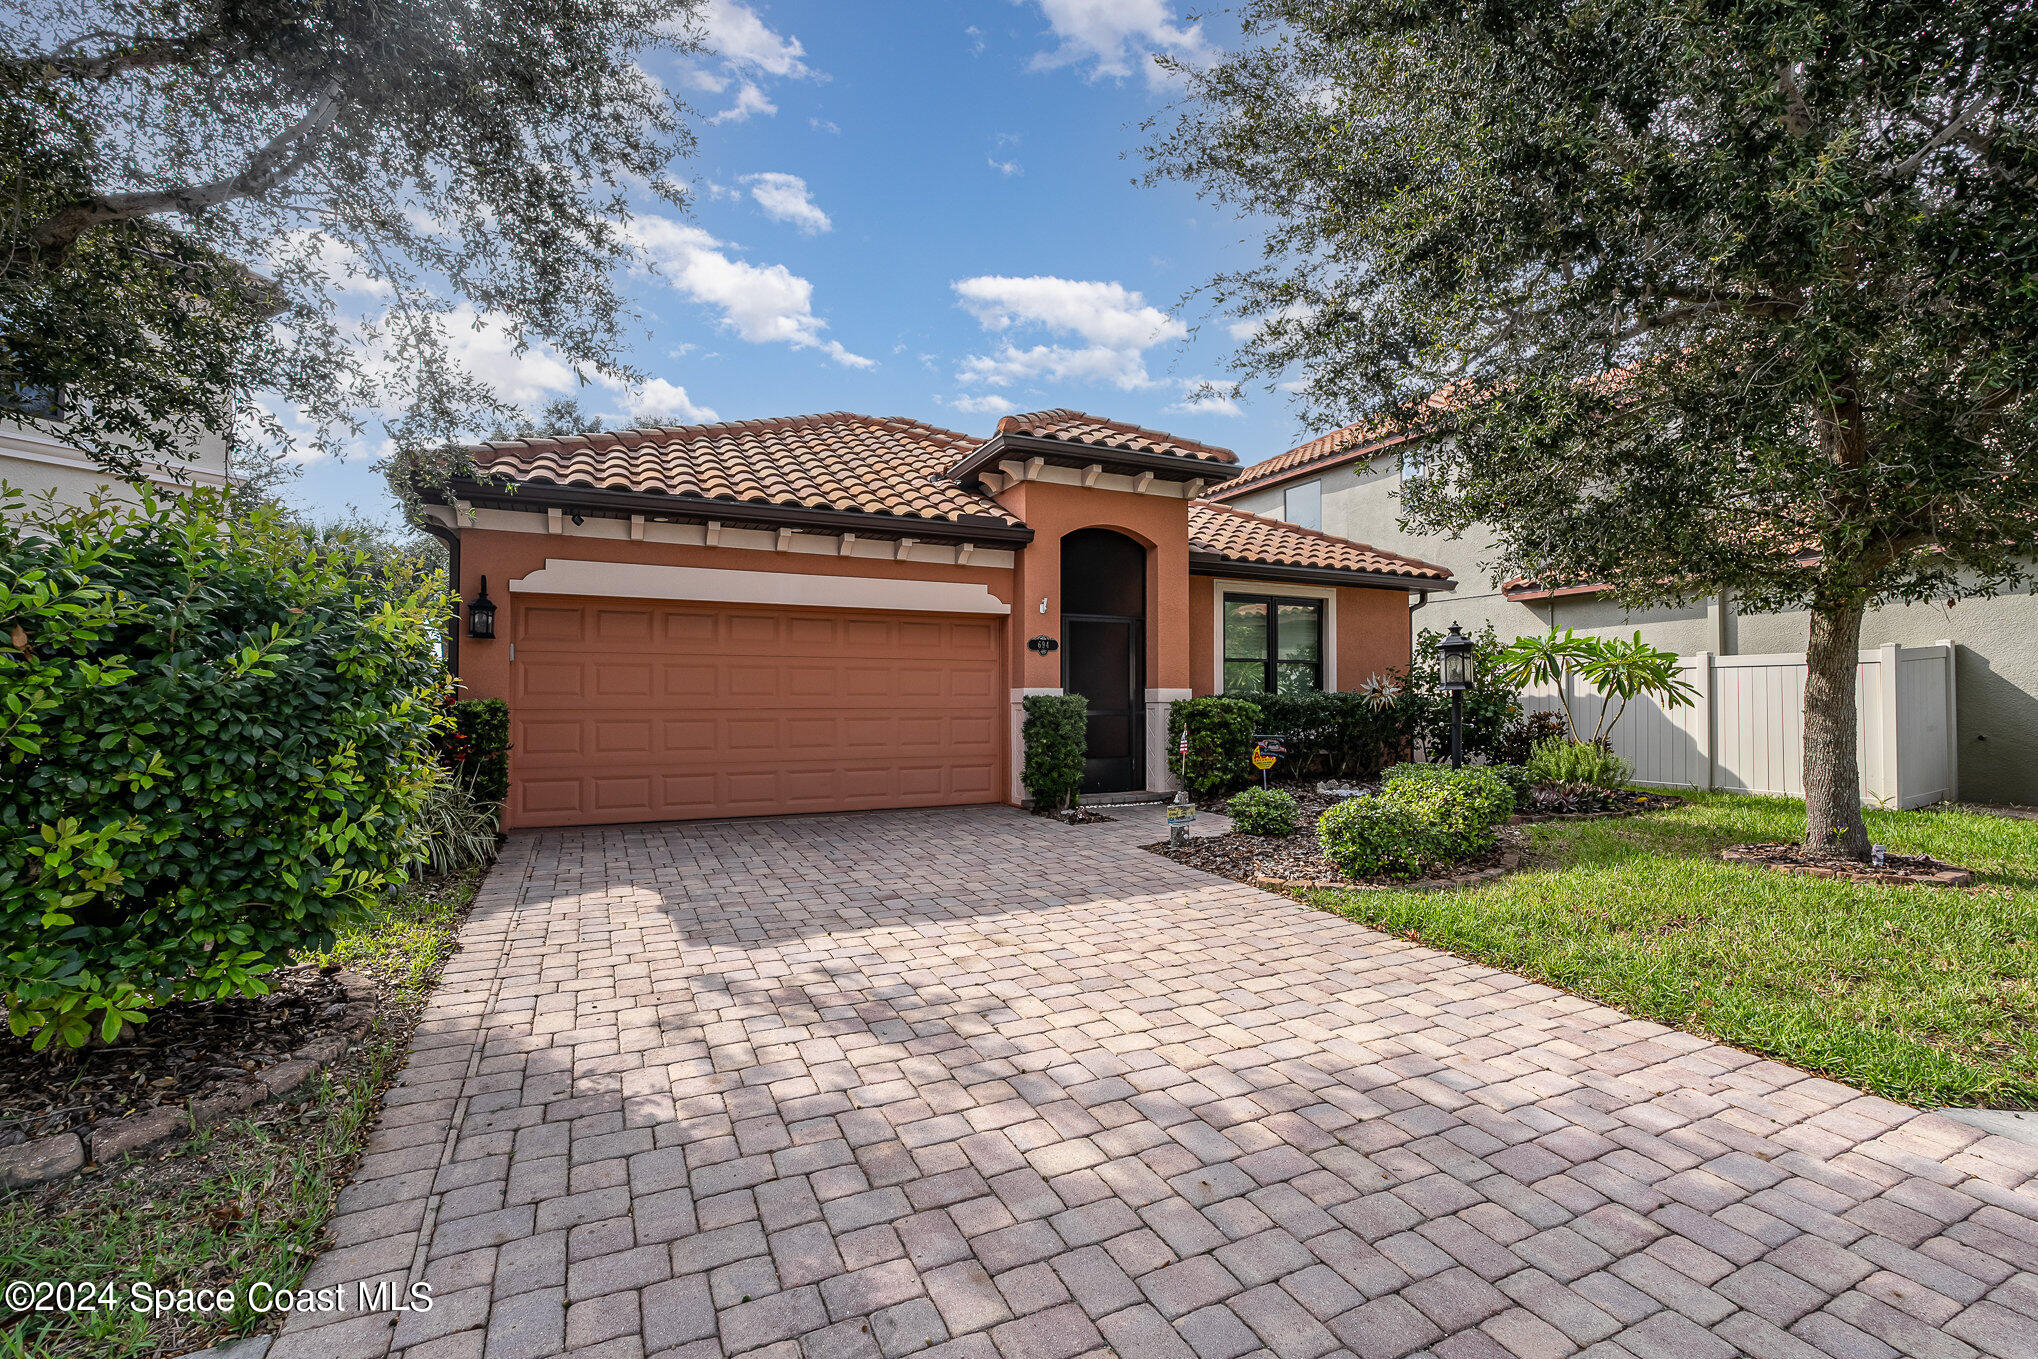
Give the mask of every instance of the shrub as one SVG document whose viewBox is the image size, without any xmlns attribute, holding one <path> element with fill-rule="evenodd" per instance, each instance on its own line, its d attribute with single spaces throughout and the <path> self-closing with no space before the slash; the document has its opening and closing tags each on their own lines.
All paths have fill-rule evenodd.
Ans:
<svg viewBox="0 0 2038 1359">
<path fill-rule="evenodd" d="M 1358 796 L 1342 800 L 1324 812 L 1318 822 L 1318 840 L 1324 855 L 1345 875 L 1355 878 L 1385 876 L 1407 878 L 1417 876 L 1421 869 L 1418 829 L 1402 803 L 1384 797 Z"/>
<path fill-rule="evenodd" d="M 422 570 L 375 575 L 361 554 L 323 549 L 269 511 L 229 523 L 221 499 L 194 490 L 175 503 L 0 516 L 0 874 L 0 989 L 13 1033 L 77 1046 L 172 1000 L 262 994 L 265 974 L 295 949 L 330 947 L 336 917 L 406 874 L 418 847 L 410 822 L 428 791 L 445 683 L 439 648 L 447 605 L 437 577 Z"/>
<path fill-rule="evenodd" d="M 450 704 L 453 726 L 443 739 L 442 756 L 448 769 L 462 782 L 474 802 L 493 811 L 497 819 L 508 794 L 509 714 L 504 699 L 466 699 Z"/>
<path fill-rule="evenodd" d="M 484 863 L 494 859 L 501 803 L 476 797 L 468 783 L 460 776 L 436 765 L 430 767 L 427 791 L 411 823 L 420 863 L 434 873 L 448 873 L 472 864 Z"/>
<path fill-rule="evenodd" d="M 1563 738 L 1567 731 L 1566 718 L 1561 714 L 1546 710 L 1525 711 L 1504 731 L 1497 747 L 1498 761 L 1515 766 L 1525 766 L 1535 747 L 1546 741 Z"/>
<path fill-rule="evenodd" d="M 1512 796 L 1512 811 L 1523 811 L 1528 808 L 1533 792 L 1534 784 L 1525 767 L 1518 764 L 1507 763 L 1485 766 L 1506 784 Z"/>
<path fill-rule="evenodd" d="M 1378 771 L 1385 749 L 1401 741 L 1400 711 L 1392 701 L 1379 702 L 1366 692 L 1337 692 L 1333 693 L 1256 695 L 1252 701 L 1261 711 L 1261 731 L 1282 734 L 1287 746 L 1286 764 L 1295 776 L 1307 778 L 1366 778 Z"/>
<path fill-rule="evenodd" d="M 1294 798 L 1286 792 L 1272 789 L 1249 788 L 1234 795 L 1226 805 L 1226 812 L 1233 822 L 1233 828 L 1240 833 L 1263 836 L 1286 836 L 1294 831 L 1297 806 Z"/>
<path fill-rule="evenodd" d="M 1399 764 L 1383 773 L 1383 794 L 1391 798 L 1419 786 L 1442 786 L 1454 789 L 1466 798 L 1489 826 L 1505 821 L 1515 810 L 1515 796 L 1506 778 L 1494 766 L 1470 766 L 1460 769 L 1441 764 Z"/>
<path fill-rule="evenodd" d="M 1022 737 L 1025 750 L 1021 781 L 1038 806 L 1059 810 L 1068 806 L 1079 796 L 1084 777 L 1087 742 L 1087 699 L 1078 695 L 1035 695 L 1025 698 Z"/>
<path fill-rule="evenodd" d="M 1509 814 L 1506 810 L 1494 817 L 1496 790 L 1509 810 L 1512 805 L 1511 796 L 1496 778 L 1483 786 L 1465 780 L 1407 779 L 1393 785 L 1381 796 L 1405 812 L 1413 829 L 1414 855 L 1425 869 L 1443 869 L 1491 850 L 1496 842 L 1495 825 Z"/>
<path fill-rule="evenodd" d="M 1632 767 L 1601 742 L 1580 742 L 1557 739 L 1547 741 L 1535 748 L 1527 764 L 1527 771 L 1533 783 L 1541 785 L 1588 786 L 1611 789 L 1626 783 L 1632 775 Z"/>
<path fill-rule="evenodd" d="M 1264 729 L 1261 709 L 1256 703 L 1236 698 L 1204 697 L 1175 701 L 1170 706 L 1169 729 L 1170 759 L 1175 763 L 1187 790 L 1199 796 L 1208 796 L 1236 786 L 1254 773 L 1251 763 L 1251 736 Z M 1186 730 L 1190 746 L 1186 759 L 1174 755 Z"/>
<path fill-rule="evenodd" d="M 1502 647 L 1490 622 L 1473 635 L 1475 675 L 1474 687 L 1463 694 L 1462 742 L 1465 756 L 1496 760 L 1505 758 L 1501 746 L 1502 736 L 1521 715 L 1520 687 L 1503 677 L 1499 660 Z M 1432 754 L 1448 754 L 1451 734 L 1451 695 L 1442 689 L 1435 649 L 1443 634 L 1426 628 L 1416 638 L 1409 667 L 1395 676 L 1401 687 L 1395 706 L 1404 732 Z"/>
</svg>

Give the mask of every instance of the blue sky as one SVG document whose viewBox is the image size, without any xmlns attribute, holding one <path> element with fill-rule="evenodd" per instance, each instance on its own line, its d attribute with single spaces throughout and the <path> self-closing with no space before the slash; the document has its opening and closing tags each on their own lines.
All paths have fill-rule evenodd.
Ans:
<svg viewBox="0 0 2038 1359">
<path fill-rule="evenodd" d="M 642 218 L 639 237 L 660 271 L 627 281 L 644 320 L 634 360 L 653 380 L 642 390 L 585 389 L 582 403 L 618 423 L 740 419 L 838 409 L 912 417 L 981 435 L 1004 413 L 1064 405 L 1220 443 L 1253 462 L 1307 438 L 1283 394 L 1249 389 L 1239 402 L 1190 403 L 1200 379 L 1224 379 L 1233 339 L 1227 319 L 1176 304 L 1217 269 L 1252 258 L 1241 224 L 1181 186 L 1140 188 L 1139 122 L 1175 95 L 1150 67 L 1157 49 L 1200 60 L 1229 39 L 1222 16 L 1197 24 L 1166 0 L 938 0 L 890 5 L 712 0 L 706 18 L 712 57 L 655 61 L 651 70 L 697 109 L 698 153 L 673 167 L 697 195 L 687 211 Z M 572 374 L 540 348 L 518 358 L 498 336 L 473 337 L 467 357 L 507 394 L 532 406 L 577 389 Z M 367 443 L 345 459 L 309 465 L 293 497 L 322 513 L 352 505 L 380 515 L 387 502 Z"/>
</svg>

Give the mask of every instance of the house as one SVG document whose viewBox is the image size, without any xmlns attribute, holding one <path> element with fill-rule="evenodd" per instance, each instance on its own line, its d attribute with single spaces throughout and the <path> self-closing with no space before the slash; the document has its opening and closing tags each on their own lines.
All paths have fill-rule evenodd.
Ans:
<svg viewBox="0 0 2038 1359">
<path fill-rule="evenodd" d="M 1078 691 L 1089 698 L 1087 789 L 1098 794 L 1172 789 L 1166 733 L 1171 701 L 1220 692 L 1351 688 L 1408 660 L 1410 603 L 1454 584 L 1433 564 L 1211 502 L 1204 494 L 1238 473 L 1232 451 L 1071 410 L 1005 417 L 987 440 L 904 419 L 842 413 L 496 442 L 470 450 L 474 471 L 426 494 L 428 528 L 448 542 L 467 620 L 454 660 L 466 695 L 508 700 L 513 748 L 507 825 L 525 827 L 1020 801 L 1022 699 Z M 493 637 L 474 637 L 475 602 L 495 605 Z"/>
<path fill-rule="evenodd" d="M 1503 640 L 1556 627 L 1594 635 L 1641 633 L 1648 642 L 1682 654 L 1733 657 L 1803 653 L 1809 617 L 1801 610 L 1767 613 L 1743 612 L 1730 597 L 1699 598 L 1677 607 L 1628 610 L 1595 584 L 1546 588 L 1518 579 L 1499 579 L 1483 565 L 1495 556 L 1495 539 L 1476 530 L 1459 537 L 1412 534 L 1399 527 L 1402 480 L 1420 473 L 1424 433 L 1364 423 L 1337 430 L 1254 465 L 1210 491 L 1218 502 L 1304 527 L 1365 541 L 1442 565 L 1461 583 L 1443 615 L 1437 603 L 1417 607 L 1414 626 L 1442 628 L 1455 619 L 1470 630 L 1490 622 Z M 1960 797 L 1973 801 L 2038 804 L 2038 597 L 2025 593 L 1951 603 L 1897 604 L 1872 610 L 1864 621 L 1862 647 L 1868 652 L 1889 644 L 1924 647 L 1946 638 L 1956 643 L 1953 668 L 1955 773 Z"/>
<path fill-rule="evenodd" d="M 0 482 L 33 498 L 53 492 L 58 503 L 82 507 L 95 493 L 131 501 L 134 493 L 129 484 L 100 468 L 85 452 L 64 441 L 59 433 L 40 421 L 0 418 Z M 226 439 L 207 433 L 194 447 L 189 460 L 172 467 L 152 461 L 144 465 L 152 483 L 162 490 L 175 491 L 187 486 L 222 487 L 229 481 L 229 451 Z"/>
</svg>

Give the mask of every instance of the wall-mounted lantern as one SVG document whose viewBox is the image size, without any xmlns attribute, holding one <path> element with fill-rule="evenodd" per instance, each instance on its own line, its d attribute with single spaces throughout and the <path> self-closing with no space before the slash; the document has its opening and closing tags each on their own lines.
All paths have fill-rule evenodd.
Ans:
<svg viewBox="0 0 2038 1359">
<path fill-rule="evenodd" d="M 495 635 L 495 623 L 496 605 L 488 597 L 485 574 L 481 579 L 479 592 L 474 600 L 468 605 L 469 625 L 469 637 L 477 639 L 492 639 Z"/>
<path fill-rule="evenodd" d="M 1452 709 L 1451 740 L 1451 763 L 1454 768 L 1462 768 L 1462 717 L 1464 692 L 1473 687 L 1475 676 L 1475 645 L 1472 639 L 1463 634 L 1455 620 L 1446 635 L 1437 643 L 1442 688 L 1451 693 Z"/>
</svg>

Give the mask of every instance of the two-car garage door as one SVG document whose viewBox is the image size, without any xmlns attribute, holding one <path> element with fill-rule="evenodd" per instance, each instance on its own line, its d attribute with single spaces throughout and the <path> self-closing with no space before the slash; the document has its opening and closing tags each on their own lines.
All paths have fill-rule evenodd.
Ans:
<svg viewBox="0 0 2038 1359">
<path fill-rule="evenodd" d="M 997 800 L 1001 721 L 998 619 L 984 616 L 528 596 L 517 599 L 513 623 L 512 811 L 515 824 L 528 827 L 976 803 Z"/>
</svg>

